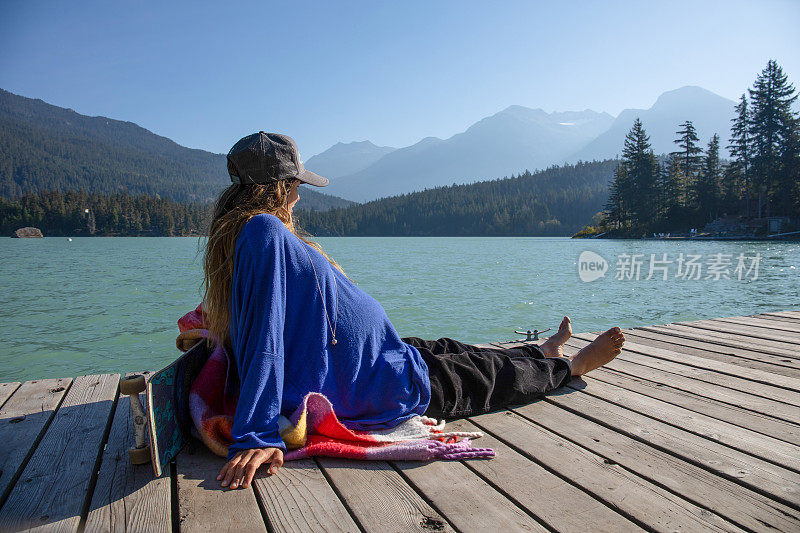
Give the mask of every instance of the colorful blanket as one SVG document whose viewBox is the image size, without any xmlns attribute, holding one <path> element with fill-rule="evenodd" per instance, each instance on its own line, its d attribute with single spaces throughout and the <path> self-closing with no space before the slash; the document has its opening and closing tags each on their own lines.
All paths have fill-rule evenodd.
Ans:
<svg viewBox="0 0 800 533">
<path fill-rule="evenodd" d="M 365 432 L 348 429 L 337 417 L 331 402 L 321 393 L 309 392 L 290 418 L 281 416 L 279 422 L 280 434 L 287 447 L 284 461 L 317 456 L 327 456 L 360 459 L 385 460 L 418 460 L 483 458 L 492 457 L 496 454 L 491 448 L 473 448 L 470 440 L 483 435 L 479 432 L 445 431 L 445 422 L 417 415 L 391 429 Z M 228 446 L 233 442 L 231 432 L 238 394 L 239 383 L 235 364 L 223 346 L 216 344 L 208 360 L 191 385 L 189 402 L 196 435 L 216 454 L 227 458 Z M 180 333 L 175 343 L 184 352 L 201 340 L 208 339 L 208 330 L 204 328 L 202 304 L 178 321 Z"/>
</svg>

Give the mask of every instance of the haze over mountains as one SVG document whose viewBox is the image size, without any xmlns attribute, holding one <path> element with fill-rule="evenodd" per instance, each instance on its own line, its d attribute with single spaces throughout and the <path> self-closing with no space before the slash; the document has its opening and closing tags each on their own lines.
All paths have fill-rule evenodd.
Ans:
<svg viewBox="0 0 800 533">
<path fill-rule="evenodd" d="M 704 145 L 715 131 L 726 146 L 735 103 L 699 87 L 688 86 L 662 94 L 649 109 L 626 109 L 617 117 L 595 111 L 551 112 L 514 105 L 476 122 L 465 131 L 446 139 L 427 137 L 413 145 L 400 148 L 377 146 L 369 141 L 339 143 L 304 162 L 308 168 L 332 180 L 327 188 L 304 187 L 298 207 L 322 210 L 380 198 L 445 185 L 490 180 L 565 163 L 613 158 L 621 152 L 625 135 L 636 117 L 641 118 L 657 154 L 675 150 L 674 140 L 681 121 L 692 120 Z M 180 201 L 204 202 L 213 199 L 228 183 L 224 155 L 183 147 L 134 124 L 102 117 L 88 117 L 72 111 L 0 90 L 0 196 L 16 197 L 27 192 L 50 190 L 82 190 L 107 194 L 124 190 L 131 194 L 156 194 Z"/>
<path fill-rule="evenodd" d="M 591 110 L 547 113 L 543 110 L 514 105 L 477 122 L 463 132 L 446 139 L 428 137 L 411 146 L 392 150 L 368 142 L 340 144 L 304 162 L 308 168 L 332 179 L 325 192 L 360 202 L 455 183 L 469 183 L 581 160 L 600 160 L 614 157 L 621 152 L 624 138 L 637 116 L 641 118 L 657 154 L 672 152 L 675 148 L 673 141 L 680 122 L 692 120 L 704 145 L 715 132 L 719 134 L 725 147 L 736 103 L 699 87 L 689 86 L 663 93 L 649 110 L 625 109 L 616 119 L 607 113 L 599 113 Z"/>
<path fill-rule="evenodd" d="M 27 193 L 80 190 L 90 193 L 110 194 L 124 192 L 134 195 L 157 195 L 179 201 L 203 203 L 214 199 L 218 193 L 230 184 L 224 155 L 184 147 L 167 138 L 155 134 L 133 123 L 102 117 L 90 117 L 34 99 L 19 96 L 0 89 L 0 197 L 15 198 Z M 321 210 L 349 206 L 352 202 L 305 188 L 296 207 Z"/>
</svg>

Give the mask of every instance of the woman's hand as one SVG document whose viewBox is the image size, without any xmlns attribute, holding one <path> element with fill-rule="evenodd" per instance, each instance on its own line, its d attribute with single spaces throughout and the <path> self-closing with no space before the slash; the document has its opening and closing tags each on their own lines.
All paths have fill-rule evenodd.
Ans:
<svg viewBox="0 0 800 533">
<path fill-rule="evenodd" d="M 225 464 L 217 477 L 217 480 L 222 480 L 221 486 L 227 486 L 230 484 L 230 489 L 235 489 L 239 487 L 246 488 L 249 486 L 259 466 L 266 462 L 270 462 L 269 474 L 275 474 L 280 466 L 283 464 L 283 451 L 278 448 L 255 448 L 240 451 L 229 461 Z"/>
</svg>

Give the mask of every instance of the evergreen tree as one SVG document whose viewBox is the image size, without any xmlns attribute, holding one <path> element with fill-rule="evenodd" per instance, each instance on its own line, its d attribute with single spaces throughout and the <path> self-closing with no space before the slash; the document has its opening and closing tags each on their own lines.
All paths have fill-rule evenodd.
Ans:
<svg viewBox="0 0 800 533">
<path fill-rule="evenodd" d="M 637 118 L 626 136 L 621 161 L 614 173 L 614 179 L 610 188 L 610 199 L 606 206 L 608 215 L 605 221 L 623 230 L 648 231 L 652 226 L 659 206 L 658 195 L 659 167 L 647 135 L 639 118 Z"/>
<path fill-rule="evenodd" d="M 697 174 L 702 164 L 702 150 L 698 145 L 699 139 L 692 121 L 686 121 L 679 126 L 683 129 L 676 132 L 679 137 L 673 141 L 680 147 L 679 151 L 672 152 L 670 155 L 675 156 L 681 172 L 683 181 L 681 188 L 686 194 L 685 200 L 681 202 L 686 206 L 692 208 L 696 206 L 696 198 L 693 193 L 696 189 Z"/>
<path fill-rule="evenodd" d="M 614 172 L 613 179 L 609 186 L 609 197 L 607 202 L 604 207 L 606 215 L 604 219 L 604 224 L 612 226 L 616 229 L 627 227 L 629 221 L 623 199 L 626 195 L 628 189 L 627 176 L 626 172 L 618 162 Z"/>
<path fill-rule="evenodd" d="M 733 201 L 732 193 L 736 188 L 736 184 L 727 180 L 731 180 L 740 175 L 743 182 L 745 201 L 745 217 L 750 217 L 751 194 L 752 190 L 750 172 L 752 149 L 749 131 L 751 121 L 750 112 L 746 95 L 742 93 L 739 104 L 735 107 L 736 116 L 732 119 L 731 136 L 728 146 L 733 160 L 730 171 L 726 173 L 726 195 L 729 203 Z"/>
<path fill-rule="evenodd" d="M 797 98 L 793 85 L 788 82 L 788 77 L 774 60 L 769 60 L 767 65 L 757 77 L 752 88 L 749 92 L 752 110 L 749 133 L 753 141 L 752 168 L 754 185 L 759 193 L 758 209 L 760 217 L 762 205 L 766 207 L 766 216 L 771 215 L 773 206 L 782 214 L 789 214 L 791 207 L 791 194 L 794 184 L 798 178 L 792 175 L 790 168 L 784 165 L 786 154 L 791 161 L 792 138 L 797 128 L 797 120 L 791 107 Z"/>
<path fill-rule="evenodd" d="M 626 136 L 622 156 L 622 166 L 626 169 L 630 183 L 630 192 L 632 197 L 629 203 L 632 221 L 635 226 L 649 225 L 653 222 L 652 218 L 657 209 L 657 197 L 658 165 L 647 135 L 640 120 L 637 117 L 631 130 Z"/>
<path fill-rule="evenodd" d="M 714 134 L 708 145 L 703 164 L 697 183 L 697 191 L 696 195 L 701 216 L 701 220 L 708 222 L 718 217 L 720 213 L 720 209 L 722 201 L 722 170 L 719 155 L 719 136 Z"/>
</svg>

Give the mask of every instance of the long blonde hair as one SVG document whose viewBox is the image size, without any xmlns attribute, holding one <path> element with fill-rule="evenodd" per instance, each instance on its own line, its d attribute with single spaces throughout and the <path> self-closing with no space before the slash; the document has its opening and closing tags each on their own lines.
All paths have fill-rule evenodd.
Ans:
<svg viewBox="0 0 800 533">
<path fill-rule="evenodd" d="M 215 204 L 213 215 L 210 225 L 204 257 L 203 304 L 204 317 L 210 334 L 209 342 L 220 340 L 229 346 L 229 336 L 228 329 L 230 317 L 229 301 L 234 271 L 236 241 L 245 223 L 258 214 L 269 213 L 277 216 L 293 234 L 319 251 L 336 268 L 344 274 L 343 269 L 323 251 L 320 245 L 313 241 L 313 237 L 298 226 L 288 207 L 288 198 L 291 188 L 297 180 L 293 178 L 270 183 L 245 185 L 233 184 L 221 193 Z"/>
</svg>

